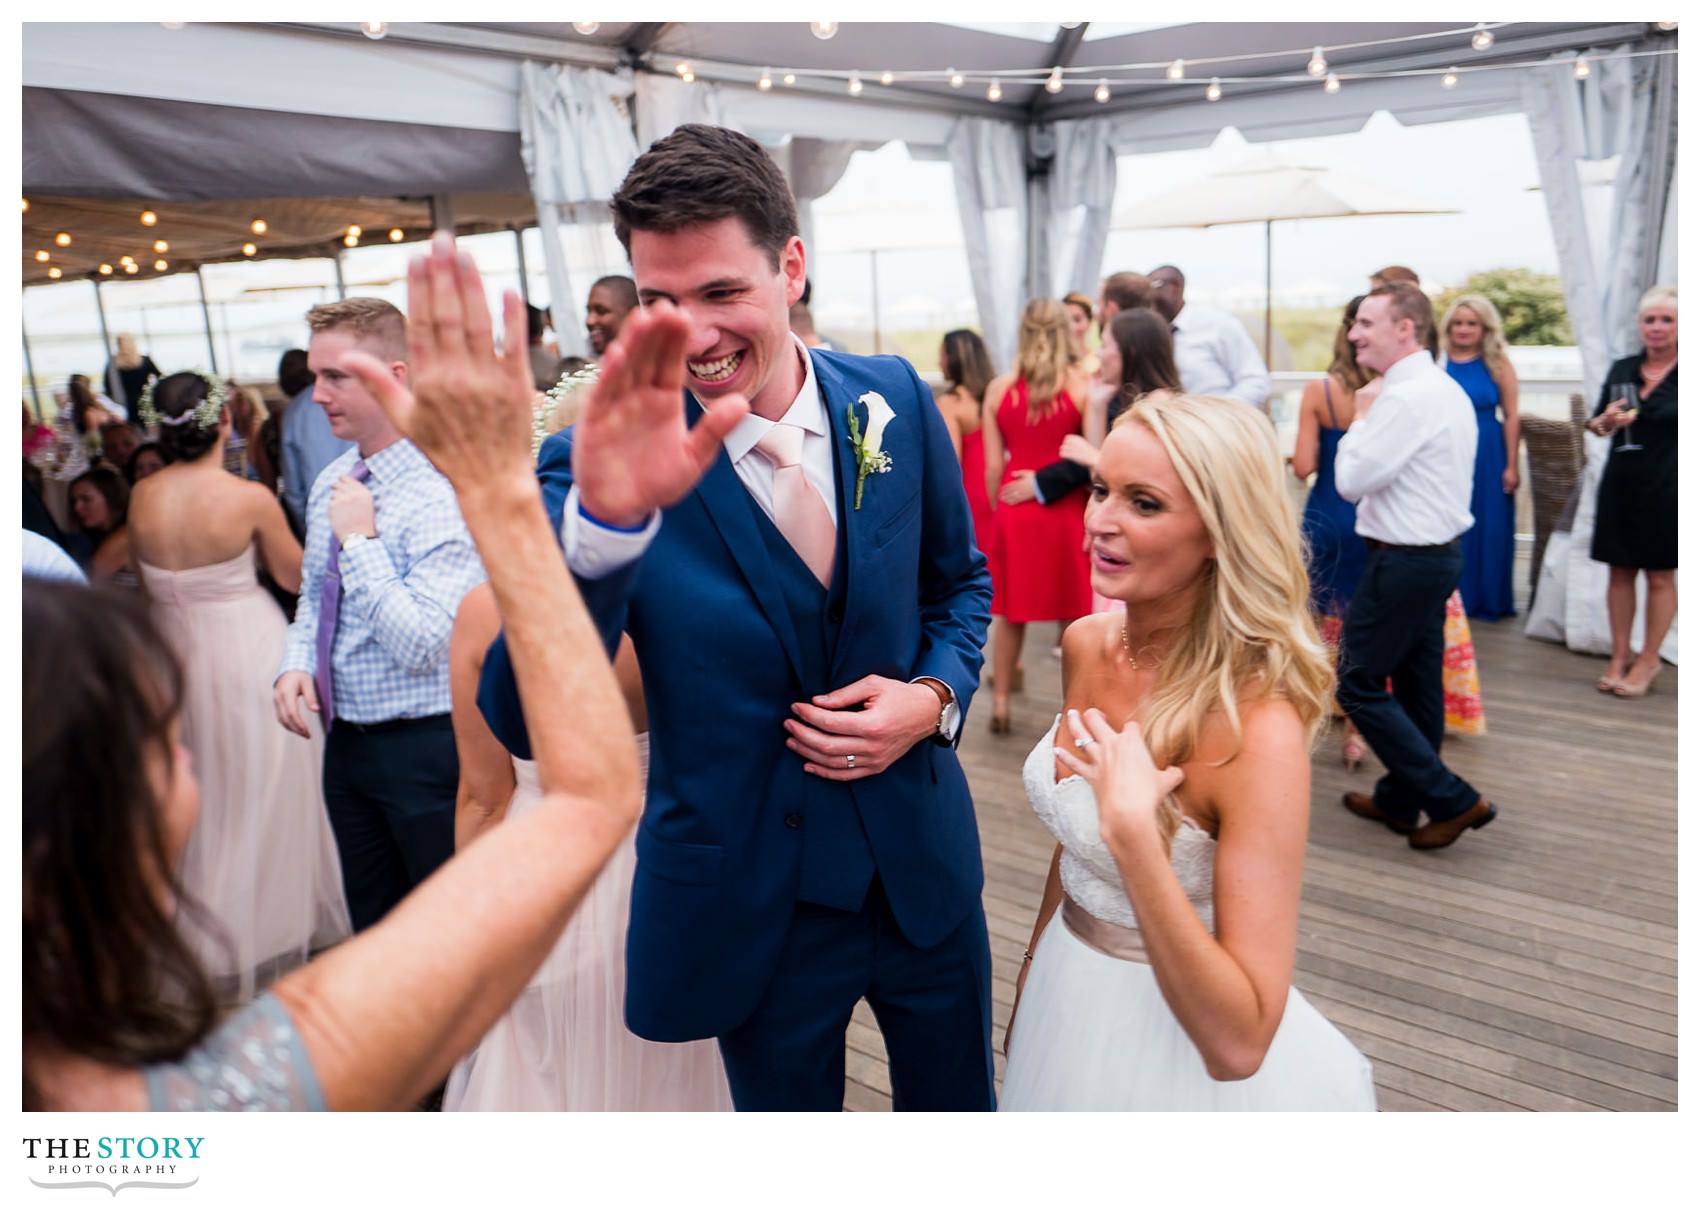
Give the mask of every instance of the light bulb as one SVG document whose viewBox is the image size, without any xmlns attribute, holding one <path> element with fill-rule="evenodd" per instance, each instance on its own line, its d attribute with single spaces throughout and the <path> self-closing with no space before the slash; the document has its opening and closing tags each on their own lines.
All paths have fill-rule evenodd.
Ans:
<svg viewBox="0 0 1700 1213">
<path fill-rule="evenodd" d="M 687 84 L 695 82 L 696 77 L 694 71 L 686 69 L 688 70 L 681 76 L 681 80 Z"/>
<path fill-rule="evenodd" d="M 63 276 L 60 268 L 56 266 L 50 266 L 48 270 L 48 278 L 56 280 Z"/>
<path fill-rule="evenodd" d="M 168 262 L 163 259 L 158 259 L 152 264 L 155 271 L 164 272 L 168 267 Z"/>
<path fill-rule="evenodd" d="M 27 197 L 22 197 L 22 213 L 26 213 L 29 211 L 30 205 L 29 201 Z"/>
<path fill-rule="evenodd" d="M 67 247 L 71 245 L 72 241 L 72 236 L 67 232 L 61 231 L 55 234 L 54 240 L 55 244 L 60 247 Z"/>
<path fill-rule="evenodd" d="M 157 214 L 151 210 L 145 210 L 140 213 L 140 221 L 143 226 L 154 226 L 158 220 Z"/>
<path fill-rule="evenodd" d="M 267 222 L 262 218 L 255 218 L 250 225 L 251 230 L 255 235 L 266 234 L 268 227 Z"/>
<path fill-rule="evenodd" d="M 50 261 L 51 254 L 45 250 L 38 250 L 34 255 L 36 262 L 43 263 Z"/>
<path fill-rule="evenodd" d="M 361 23 L 362 33 L 369 39 L 377 40 L 385 37 L 388 29 L 387 22 L 377 21 L 369 21 Z"/>
<path fill-rule="evenodd" d="M 1053 95 L 1060 93 L 1064 86 L 1061 66 L 1054 66 L 1045 83 L 1045 88 L 1047 92 Z"/>
<path fill-rule="evenodd" d="M 1328 72 L 1328 65 L 1321 46 L 1314 47 L 1312 56 L 1307 64 L 1306 71 L 1312 78 L 1321 78 Z"/>
<path fill-rule="evenodd" d="M 961 88 L 965 82 L 965 76 L 953 68 L 946 68 L 951 74 L 948 82 L 952 88 Z"/>
<path fill-rule="evenodd" d="M 691 69 L 688 62 L 682 60 L 675 63 L 675 73 L 681 77 L 685 76 Z"/>
<path fill-rule="evenodd" d="M 1000 83 L 994 79 L 989 85 L 987 91 L 987 100 L 991 102 L 996 102 L 1000 101 L 1003 95 Z"/>
<path fill-rule="evenodd" d="M 1338 93 L 1341 88 L 1341 81 L 1337 74 L 1331 72 L 1327 77 L 1324 86 L 1325 92 L 1331 94 Z"/>
<path fill-rule="evenodd" d="M 587 22 L 573 22 L 573 28 L 578 34 L 588 37 L 596 33 L 600 26 L 600 22 L 589 21 Z"/>
<path fill-rule="evenodd" d="M 1078 28 L 1083 22 L 1060 22 L 1059 25 L 1064 29 L 1073 29 Z"/>
<path fill-rule="evenodd" d="M 881 73 L 880 82 L 882 85 L 889 86 L 895 81 L 894 72 L 887 70 Z"/>
<path fill-rule="evenodd" d="M 1213 78 L 1206 90 L 1205 94 L 1206 100 L 1212 102 L 1219 101 L 1222 96 L 1222 90 L 1218 80 Z"/>
<path fill-rule="evenodd" d="M 398 227 L 389 230 L 388 237 L 391 242 L 401 242 L 405 236 L 404 230 Z"/>
<path fill-rule="evenodd" d="M 127 254 L 119 257 L 119 262 L 121 266 L 126 266 L 134 264 L 134 258 Z"/>
<path fill-rule="evenodd" d="M 811 32 L 817 39 L 828 40 L 834 37 L 838 31 L 838 22 L 820 21 L 810 23 Z"/>
<path fill-rule="evenodd" d="M 139 272 L 139 266 L 133 261 L 123 265 L 124 271 L 128 274 L 135 274 Z"/>
<path fill-rule="evenodd" d="M 787 86 L 795 86 L 797 78 L 794 72 L 786 72 L 782 78 L 782 82 Z"/>
<path fill-rule="evenodd" d="M 113 266 L 108 263 L 103 263 L 98 266 L 98 272 L 102 275 L 111 275 L 113 272 Z"/>
<path fill-rule="evenodd" d="M 165 240 L 161 239 L 155 241 L 152 246 L 154 251 L 161 254 L 168 252 L 170 248 L 169 242 Z"/>
<path fill-rule="evenodd" d="M 363 228 L 359 225 L 350 225 L 346 230 L 346 234 L 354 237 L 358 239 L 363 233 Z"/>
<path fill-rule="evenodd" d="M 851 96 L 860 96 L 863 90 L 863 84 L 858 73 L 853 72 L 849 78 L 848 83 L 848 91 Z"/>
<path fill-rule="evenodd" d="M 360 237 L 351 233 L 344 236 L 342 242 L 344 246 L 350 248 L 358 246 Z"/>
<path fill-rule="evenodd" d="M 1184 60 L 1176 59 L 1168 66 L 1166 73 L 1168 80 L 1175 81 L 1182 80 L 1185 75 L 1185 65 Z"/>
<path fill-rule="evenodd" d="M 1094 92 L 1094 97 L 1097 102 L 1104 103 L 1110 99 L 1110 89 L 1106 80 L 1100 80 L 1100 81 Z"/>
<path fill-rule="evenodd" d="M 1451 89 L 1456 87 L 1459 79 L 1455 68 L 1451 68 L 1441 77 L 1441 84 L 1444 89 Z"/>
<path fill-rule="evenodd" d="M 1660 21 L 1655 23 L 1657 28 L 1661 31 L 1666 32 L 1677 30 L 1679 22 L 1675 21 Z"/>
<path fill-rule="evenodd" d="M 183 28 L 186 23 L 181 21 L 163 21 L 159 23 L 166 29 L 171 30 L 179 30 Z"/>
<path fill-rule="evenodd" d="M 243 245 L 241 250 L 245 256 L 250 257 L 254 256 L 257 252 L 257 247 L 253 242 L 248 242 Z"/>
<path fill-rule="evenodd" d="M 1471 39 L 1471 47 L 1477 51 L 1485 51 L 1491 48 L 1495 42 L 1495 34 L 1483 26 L 1478 26 Z"/>
<path fill-rule="evenodd" d="M 768 69 L 764 69 L 760 77 L 757 82 L 757 86 L 760 91 L 766 92 L 771 90 L 773 86 L 773 81 L 770 73 Z"/>
</svg>

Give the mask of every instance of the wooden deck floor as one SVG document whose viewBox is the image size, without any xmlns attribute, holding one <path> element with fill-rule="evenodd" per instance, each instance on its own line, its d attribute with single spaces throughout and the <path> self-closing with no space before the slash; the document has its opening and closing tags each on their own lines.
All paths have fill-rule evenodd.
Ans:
<svg viewBox="0 0 1700 1213">
<path fill-rule="evenodd" d="M 1381 770 L 1372 758 L 1354 775 L 1341 768 L 1337 732 L 1324 737 L 1313 762 L 1313 806 L 1294 983 L 1371 1059 L 1383 1110 L 1664 1110 L 1677 1106 L 1676 670 L 1667 666 L 1653 695 L 1641 701 L 1612 700 L 1592 689 L 1604 661 L 1524 637 L 1517 621 L 1473 625 L 1489 734 L 1448 740 L 1446 760 L 1499 806 L 1499 819 L 1441 852 L 1417 853 L 1380 826 L 1353 817 L 1338 805 L 1343 790 L 1368 790 Z M 1035 624 L 1026 642 L 1027 691 L 1013 698 L 1013 733 L 996 739 L 988 734 L 989 695 L 980 701 L 960 750 L 977 805 L 986 870 L 985 905 L 992 942 L 998 1068 L 1020 957 L 1028 941 L 1053 843 L 1027 808 L 1018 772 L 1029 749 L 1050 723 L 1060 697 L 1060 663 L 1050 655 L 1055 629 Z M 850 1026 L 847 1110 L 888 1110 L 890 1089 L 881 1039 L 865 1003 Z"/>
</svg>

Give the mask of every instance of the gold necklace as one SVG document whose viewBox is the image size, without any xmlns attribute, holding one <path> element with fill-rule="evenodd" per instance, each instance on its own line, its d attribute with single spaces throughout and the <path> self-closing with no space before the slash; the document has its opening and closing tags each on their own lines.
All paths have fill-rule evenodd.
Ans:
<svg viewBox="0 0 1700 1213">
<path fill-rule="evenodd" d="M 1125 620 L 1120 627 L 1121 642 L 1125 653 L 1130 664 L 1136 671 L 1142 669 L 1150 669 L 1154 670 L 1160 667 L 1162 658 L 1153 645 L 1142 646 L 1136 653 L 1132 648 L 1129 639 Z M 1149 665 L 1142 665 L 1139 658 L 1146 653 L 1153 654 Z"/>
</svg>

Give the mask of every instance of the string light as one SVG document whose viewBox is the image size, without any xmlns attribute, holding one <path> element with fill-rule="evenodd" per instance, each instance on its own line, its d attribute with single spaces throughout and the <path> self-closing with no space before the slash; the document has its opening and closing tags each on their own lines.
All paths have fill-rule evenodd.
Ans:
<svg viewBox="0 0 1700 1213">
<path fill-rule="evenodd" d="M 123 268 L 126 273 L 133 275 L 139 272 L 139 266 L 133 261 L 123 264 Z"/>
<path fill-rule="evenodd" d="M 989 84 L 987 91 L 987 100 L 994 103 L 1000 101 L 1003 95 L 1002 88 L 998 81 L 994 80 Z"/>
<path fill-rule="evenodd" d="M 573 29 L 579 34 L 583 36 L 588 37 L 595 34 L 600 27 L 601 22 L 590 21 L 588 22 L 573 22 Z"/>
<path fill-rule="evenodd" d="M 162 27 L 168 30 L 179 30 L 183 28 L 186 23 L 181 21 L 160 21 Z"/>
<path fill-rule="evenodd" d="M 351 232 L 343 237 L 342 243 L 347 247 L 352 248 L 358 246 L 360 238 Z"/>
<path fill-rule="evenodd" d="M 369 39 L 376 40 L 384 38 L 388 31 L 388 23 L 381 21 L 368 21 L 361 24 L 362 33 Z"/>
<path fill-rule="evenodd" d="M 691 71 L 690 64 L 686 61 L 680 60 L 675 65 L 675 73 L 682 77 Z"/>
<path fill-rule="evenodd" d="M 860 96 L 863 90 L 863 83 L 858 73 L 852 72 L 848 81 L 848 91 L 851 96 Z"/>
<path fill-rule="evenodd" d="M 1327 77 L 1324 86 L 1325 92 L 1332 94 L 1338 93 L 1342 87 L 1340 78 L 1337 74 L 1330 72 Z"/>
<path fill-rule="evenodd" d="M 168 252 L 170 248 L 169 243 L 163 239 L 159 239 L 154 242 L 152 247 L 155 252 L 162 254 Z"/>
<path fill-rule="evenodd" d="M 880 79 L 880 83 L 885 86 L 890 86 L 894 81 L 895 77 L 893 71 L 887 70 L 882 72 Z"/>
<path fill-rule="evenodd" d="M 36 262 L 43 263 L 50 261 L 51 254 L 45 250 L 38 250 L 34 255 Z"/>
<path fill-rule="evenodd" d="M 838 31 L 838 22 L 820 21 L 812 22 L 810 26 L 812 34 L 819 40 L 829 40 L 835 36 Z"/>
<path fill-rule="evenodd" d="M 1047 92 L 1053 95 L 1060 93 L 1064 86 L 1061 66 L 1053 66 L 1044 86 Z"/>
<path fill-rule="evenodd" d="M 250 227 L 253 234 L 258 235 L 266 234 L 268 230 L 268 223 L 262 218 L 256 218 L 251 221 Z"/>
<path fill-rule="evenodd" d="M 1078 28 L 1083 22 L 1060 22 L 1059 25 L 1064 29 L 1073 29 Z"/>
<path fill-rule="evenodd" d="M 388 237 L 392 243 L 401 242 L 405 236 L 404 230 L 398 227 L 389 230 Z"/>
<path fill-rule="evenodd" d="M 1172 81 L 1178 81 L 1184 79 L 1185 73 L 1185 65 L 1184 61 L 1180 59 L 1175 59 L 1168 67 L 1166 72 L 1167 78 Z"/>
<path fill-rule="evenodd" d="M 346 234 L 357 239 L 363 235 L 363 228 L 359 225 L 350 225 L 346 230 Z"/>
<path fill-rule="evenodd" d="M 1675 31 L 1678 27 L 1678 21 L 1660 21 L 1655 23 L 1657 28 L 1663 32 L 1670 32 Z"/>
<path fill-rule="evenodd" d="M 1307 64 L 1306 71 L 1312 78 L 1321 78 L 1328 72 L 1328 64 L 1321 46 L 1317 46 L 1313 50 L 1312 56 Z"/>
<path fill-rule="evenodd" d="M 1578 55 L 1573 70 L 1574 78 L 1578 80 L 1587 80 L 1591 75 L 1591 69 L 1586 58 Z"/>
<path fill-rule="evenodd" d="M 795 74 L 791 72 L 786 72 L 781 81 L 788 87 L 795 85 L 797 78 Z"/>
<path fill-rule="evenodd" d="M 29 200 L 26 196 L 22 198 L 22 213 L 28 213 L 30 206 Z"/>
<path fill-rule="evenodd" d="M 167 270 L 168 266 L 168 262 L 163 259 L 157 259 L 153 264 L 154 270 L 160 272 Z"/>
<path fill-rule="evenodd" d="M 681 76 L 681 80 L 687 84 L 692 83 L 696 80 L 696 76 L 693 70 L 688 70 Z"/>
<path fill-rule="evenodd" d="M 1106 103 L 1110 98 L 1111 92 L 1107 80 L 1101 79 L 1094 92 L 1094 99 L 1100 103 Z"/>
<path fill-rule="evenodd" d="M 1492 31 L 1486 28 L 1485 24 L 1480 24 L 1476 29 L 1471 39 L 1471 47 L 1478 52 L 1489 50 L 1495 44 L 1495 36 Z"/>
<path fill-rule="evenodd" d="M 257 253 L 257 247 L 253 242 L 248 242 L 243 245 L 241 250 L 244 256 L 251 257 Z"/>
<path fill-rule="evenodd" d="M 54 243 L 61 248 L 70 246 L 72 243 L 72 237 L 69 232 L 61 231 L 56 233 L 54 239 Z"/>
<path fill-rule="evenodd" d="M 1220 100 L 1222 96 L 1222 90 L 1218 80 L 1213 78 L 1206 90 L 1205 95 L 1207 101 L 1211 102 L 1215 102 Z"/>
<path fill-rule="evenodd" d="M 112 264 L 106 263 L 101 263 L 98 267 L 98 273 L 104 276 L 109 276 L 114 272 Z"/>
<path fill-rule="evenodd" d="M 950 86 L 958 89 L 964 86 L 966 76 L 952 68 L 945 69 L 951 73 L 949 80 Z"/>
<path fill-rule="evenodd" d="M 62 277 L 62 272 L 60 268 L 56 266 L 50 266 L 47 272 L 50 279 L 56 280 Z"/>
<path fill-rule="evenodd" d="M 151 227 L 158 223 L 158 219 L 157 214 L 151 210 L 145 210 L 140 213 L 139 219 L 142 225 Z"/>
<path fill-rule="evenodd" d="M 767 92 L 772 90 L 773 82 L 769 69 L 764 68 L 760 77 L 757 82 L 757 86 L 760 91 Z"/>
<path fill-rule="evenodd" d="M 135 259 L 126 253 L 119 258 L 119 262 L 121 266 L 130 266 L 135 264 Z"/>
<path fill-rule="evenodd" d="M 1441 79 L 1442 88 L 1449 89 L 1455 88 L 1459 79 L 1455 68 L 1449 68 L 1445 75 Z"/>
</svg>

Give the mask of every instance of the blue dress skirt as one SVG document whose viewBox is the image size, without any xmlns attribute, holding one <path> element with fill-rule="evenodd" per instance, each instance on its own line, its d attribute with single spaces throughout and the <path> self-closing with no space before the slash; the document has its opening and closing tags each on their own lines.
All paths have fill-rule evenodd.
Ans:
<svg viewBox="0 0 1700 1213">
<path fill-rule="evenodd" d="M 1503 425 L 1498 412 L 1501 401 L 1499 388 L 1483 361 L 1478 358 L 1462 362 L 1446 361 L 1445 369 L 1469 396 L 1476 412 L 1478 436 L 1471 507 L 1475 525 L 1462 536 L 1463 566 L 1458 587 L 1467 614 L 1474 618 L 1493 620 L 1516 615 L 1512 573 L 1515 539 L 1515 497 L 1504 492 L 1502 476 L 1508 460 Z"/>
</svg>

